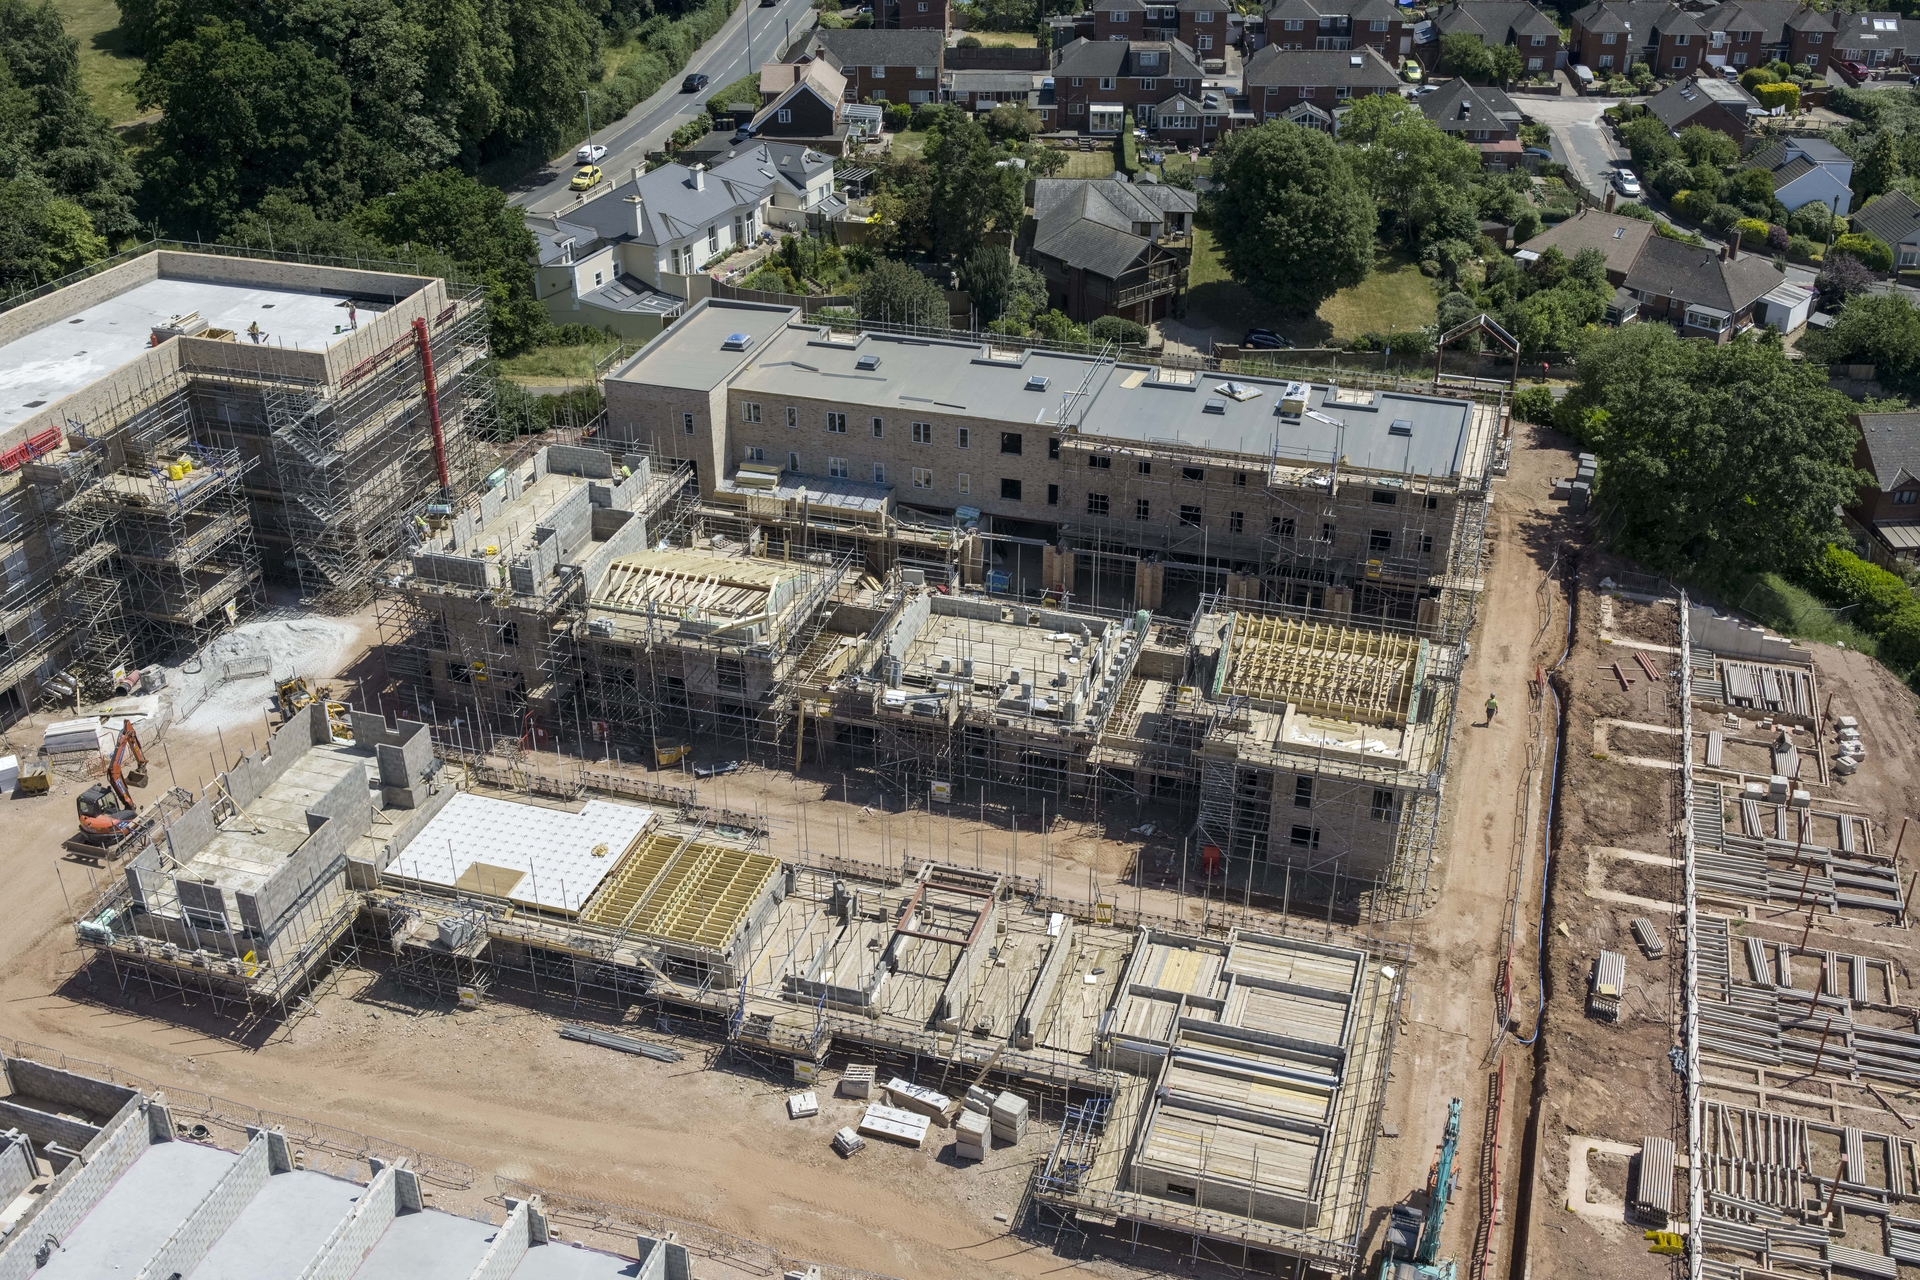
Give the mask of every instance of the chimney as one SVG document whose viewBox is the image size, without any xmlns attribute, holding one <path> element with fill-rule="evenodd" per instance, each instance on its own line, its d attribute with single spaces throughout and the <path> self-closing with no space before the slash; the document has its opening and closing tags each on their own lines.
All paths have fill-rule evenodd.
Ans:
<svg viewBox="0 0 1920 1280">
<path fill-rule="evenodd" d="M 692 168 L 694 190 L 704 192 L 706 184 L 706 168 L 704 164 L 695 164 Z"/>
<path fill-rule="evenodd" d="M 1614 211 L 1616 200 L 1616 193 L 1611 188 L 1607 191 L 1604 208 L 1605 212 L 1611 213 Z"/>
<path fill-rule="evenodd" d="M 1739 258 L 1739 249 L 1741 237 L 1741 233 L 1736 229 L 1727 243 L 1724 255 L 1725 259 L 1730 262 L 1737 262 Z"/>
</svg>

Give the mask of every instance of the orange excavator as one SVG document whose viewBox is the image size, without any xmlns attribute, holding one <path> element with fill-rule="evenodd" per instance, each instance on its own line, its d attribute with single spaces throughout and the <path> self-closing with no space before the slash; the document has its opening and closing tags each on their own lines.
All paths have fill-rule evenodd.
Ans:
<svg viewBox="0 0 1920 1280">
<path fill-rule="evenodd" d="M 128 720 L 123 725 L 108 765 L 105 782 L 91 786 L 77 798 L 79 838 L 88 844 L 104 846 L 115 844 L 132 832 L 138 817 L 137 807 L 129 790 L 129 783 L 145 786 L 147 761 L 132 723 Z"/>
</svg>

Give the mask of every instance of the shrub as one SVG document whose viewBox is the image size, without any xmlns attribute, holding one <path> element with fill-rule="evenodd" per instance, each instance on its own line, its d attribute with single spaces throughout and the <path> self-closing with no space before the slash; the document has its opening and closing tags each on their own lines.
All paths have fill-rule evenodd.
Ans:
<svg viewBox="0 0 1920 1280">
<path fill-rule="evenodd" d="M 1779 82 L 1782 78 L 1769 67 L 1756 67 L 1746 71 L 1739 76 L 1739 84 L 1751 92 L 1763 85 L 1771 85 Z"/>
<path fill-rule="evenodd" d="M 1744 245 L 1753 248 L 1765 243 L 1768 236 L 1768 224 L 1758 219 L 1750 218 L 1740 218 L 1734 223 L 1733 230 L 1738 232 Z"/>
<path fill-rule="evenodd" d="M 897 133 L 907 131 L 913 122 L 912 108 L 906 103 L 888 104 L 884 111 L 883 121 L 886 131 Z"/>
<path fill-rule="evenodd" d="M 1828 546 L 1822 558 L 1810 567 L 1807 577 L 1812 590 L 1834 605 L 1858 607 L 1851 621 L 1879 639 L 1879 652 L 1889 665 L 1904 674 L 1920 664 L 1920 603 L 1902 579 L 1838 546 Z"/>
<path fill-rule="evenodd" d="M 1519 391 L 1513 398 L 1511 405 L 1513 419 L 1540 425 L 1553 425 L 1555 402 L 1550 390 L 1543 386 L 1532 386 Z"/>
<path fill-rule="evenodd" d="M 1804 235 L 1790 235 L 1787 250 L 1790 256 L 1800 258 L 1811 258 L 1816 244 Z"/>
<path fill-rule="evenodd" d="M 1090 338 L 1099 342 L 1112 341 L 1136 345 L 1146 344 L 1149 335 L 1146 327 L 1128 319 L 1115 316 L 1103 316 L 1093 321 L 1089 327 Z"/>
<path fill-rule="evenodd" d="M 1893 263 L 1893 254 L 1888 246 L 1870 234 L 1848 233 L 1838 237 L 1834 243 L 1834 251 L 1850 253 L 1872 270 L 1882 272 L 1891 270 Z"/>
<path fill-rule="evenodd" d="M 1888 664 L 1904 674 L 1920 664 L 1920 604 L 1910 603 L 1886 623 L 1878 635 L 1880 655 Z"/>
<path fill-rule="evenodd" d="M 982 48 L 982 41 L 976 36 L 969 34 L 960 37 L 956 42 L 956 48 L 973 49 Z"/>
<path fill-rule="evenodd" d="M 1787 83 L 1761 84 L 1752 91 L 1761 106 L 1769 110 L 1781 107 L 1790 112 L 1798 109 L 1800 93 L 1798 86 Z"/>
<path fill-rule="evenodd" d="M 1767 229 L 1766 242 L 1769 248 L 1778 253 L 1787 252 L 1790 248 L 1790 236 L 1785 227 L 1777 225 L 1769 225 Z"/>
</svg>

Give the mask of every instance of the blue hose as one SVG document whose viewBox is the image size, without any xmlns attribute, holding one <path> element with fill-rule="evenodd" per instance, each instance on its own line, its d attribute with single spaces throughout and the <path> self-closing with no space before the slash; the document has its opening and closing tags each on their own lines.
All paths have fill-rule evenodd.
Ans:
<svg viewBox="0 0 1920 1280">
<path fill-rule="evenodd" d="M 1545 688 L 1553 697 L 1556 708 L 1555 756 L 1550 774 L 1549 802 L 1544 815 L 1542 885 L 1537 931 L 1536 964 L 1537 986 L 1537 1012 L 1535 1029 L 1529 1036 L 1517 1042 L 1523 1045 L 1532 1045 L 1537 1041 L 1544 1018 L 1544 943 L 1547 890 L 1551 873 L 1551 826 L 1557 800 L 1557 783 L 1560 760 L 1561 739 L 1564 731 L 1564 704 L 1549 682 Z M 1570 653 L 1573 622 L 1571 606 L 1569 601 L 1566 640 L 1563 651 L 1553 668 L 1556 672 Z"/>
</svg>

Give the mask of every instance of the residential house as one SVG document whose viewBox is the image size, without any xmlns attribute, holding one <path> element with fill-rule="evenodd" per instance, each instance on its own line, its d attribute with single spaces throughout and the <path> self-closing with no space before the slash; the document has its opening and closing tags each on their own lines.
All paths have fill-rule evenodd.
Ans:
<svg viewBox="0 0 1920 1280">
<path fill-rule="evenodd" d="M 845 101 L 864 103 L 874 102 L 919 104 L 938 101 L 945 45 L 944 32 L 933 29 L 848 29 L 816 30 L 804 49 L 808 54 L 823 54 L 846 79 Z"/>
<path fill-rule="evenodd" d="M 1836 58 L 1841 61 L 1860 64 L 1870 68 L 1905 66 L 1910 48 L 1920 48 L 1920 41 L 1914 38 L 1920 31 L 1920 23 L 1901 18 L 1898 14 L 1881 12 L 1836 15 Z"/>
<path fill-rule="evenodd" d="M 1040 85 L 1043 75 L 1035 72 L 979 69 L 951 71 L 947 73 L 944 91 L 947 100 L 964 109 L 978 111 L 987 111 L 1003 103 L 1012 103 L 1037 108 Z"/>
<path fill-rule="evenodd" d="M 1861 556 L 1896 571 L 1920 564 L 1920 413 L 1855 414 L 1854 420 L 1860 432 L 1853 464 L 1872 478 L 1859 489 L 1856 501 L 1842 512 L 1852 533 Z"/>
<path fill-rule="evenodd" d="M 1267 45 L 1246 61 L 1244 76 L 1248 104 L 1257 123 L 1282 118 L 1298 103 L 1308 103 L 1331 115 L 1345 101 L 1378 93 L 1397 93 L 1399 80 L 1394 70 L 1371 46 L 1353 50 L 1291 50 Z"/>
<path fill-rule="evenodd" d="M 1758 103 L 1745 89 L 1715 73 L 1707 73 L 1682 80 L 1651 96 L 1646 102 L 1646 108 L 1676 134 L 1687 127 L 1697 125 L 1722 131 L 1737 142 L 1744 142 L 1748 134 L 1752 115 L 1762 111 Z"/>
<path fill-rule="evenodd" d="M 1850 226 L 1853 231 L 1870 234 L 1893 249 L 1896 266 L 1903 268 L 1920 266 L 1920 205 L 1903 191 L 1891 191 L 1879 196 L 1851 215 Z"/>
<path fill-rule="evenodd" d="M 1851 180 L 1853 159 L 1823 138 L 1788 137 L 1776 141 L 1750 154 L 1743 162 L 1743 168 L 1769 170 L 1772 177 L 1775 197 L 1789 212 L 1815 202 L 1839 214 L 1847 214 L 1852 201 Z"/>
<path fill-rule="evenodd" d="M 1177 94 L 1192 95 L 1199 91 L 1202 71 L 1191 50 L 1178 41 L 1159 42 L 1079 39 L 1060 51 L 1052 76 L 1058 128 L 1068 131 L 1112 134 L 1134 124 L 1149 124 L 1158 105 Z"/>
<path fill-rule="evenodd" d="M 1034 214 L 1030 234 L 1023 234 L 1024 254 L 1047 281 L 1048 303 L 1082 324 L 1109 314 L 1146 324 L 1173 314 L 1185 292 L 1191 248 L 1191 221 L 1198 204 L 1194 193 L 1162 184 L 1129 182 L 1117 175 L 1106 179 L 1037 179 L 1032 185 Z"/>
<path fill-rule="evenodd" d="M 1739 251 L 1737 245 L 1721 249 L 1693 246 L 1655 234 L 1653 224 L 1589 209 L 1530 238 L 1515 257 L 1525 263 L 1556 247 L 1569 258 L 1590 247 L 1606 256 L 1608 280 L 1618 288 L 1607 315 L 1609 321 L 1658 320 L 1675 325 L 1683 337 L 1707 338 L 1722 344 L 1759 322 L 1756 310 L 1784 281 L 1769 257 Z"/>
<path fill-rule="evenodd" d="M 824 58 L 807 57 L 796 63 L 771 63 L 762 68 L 760 85 L 764 104 L 747 126 L 755 136 L 803 144 L 830 155 L 844 155 L 850 131 L 845 115 L 846 78 Z"/>
<path fill-rule="evenodd" d="M 1776 54 L 1793 65 L 1805 64 L 1816 70 L 1821 70 L 1833 59 L 1837 29 L 1835 14 L 1803 5 L 1796 5 L 1794 11 L 1784 22 L 1785 50 L 1775 50 Z"/>
<path fill-rule="evenodd" d="M 1484 168 L 1493 171 L 1505 171 L 1520 167 L 1523 148 L 1518 132 L 1525 118 L 1511 98 L 1499 88 L 1473 86 L 1457 76 L 1435 92 L 1414 99 L 1424 113 L 1441 131 L 1474 145 L 1481 155 Z"/>
<path fill-rule="evenodd" d="M 1345 50 L 1361 45 L 1373 47 L 1387 61 L 1396 61 L 1412 51 L 1411 24 L 1402 10 L 1390 0 L 1276 0 L 1267 7 L 1257 40 L 1250 34 L 1248 42 L 1250 52 L 1267 44 L 1289 50 Z"/>
<path fill-rule="evenodd" d="M 939 31 L 944 38 L 950 28 L 949 0 L 877 0 L 874 10 L 875 26 L 881 29 L 929 29 Z"/>
<path fill-rule="evenodd" d="M 1522 65 L 1528 75 L 1549 74 L 1566 63 L 1560 30 L 1551 18 L 1526 0 L 1457 0 L 1433 10 L 1431 20 L 1440 37 L 1463 32 L 1477 36 L 1485 46 L 1513 45 L 1522 58 Z"/>
<path fill-rule="evenodd" d="M 1654 47 L 1656 22 L 1672 7 L 1670 0 L 1601 0 L 1575 12 L 1571 18 L 1572 35 L 1571 58 L 1601 75 L 1624 74 L 1634 62 L 1646 62 L 1651 68 L 1658 53 Z"/>
<path fill-rule="evenodd" d="M 1741 69 L 1780 60 L 1819 67 L 1831 56 L 1834 18 L 1797 0 L 1732 0 L 1704 10 L 1683 10 L 1666 0 L 1600 0 L 1572 14 L 1573 60 L 1602 73 L 1623 73 L 1634 61 L 1644 61 L 1662 77 L 1684 76 L 1704 67 Z"/>
<path fill-rule="evenodd" d="M 1148 3 L 1144 0 L 1102 0 L 1091 12 L 1091 39 L 1159 42 L 1177 40 L 1186 45 L 1202 60 L 1222 59 L 1230 40 L 1229 31 L 1232 8 L 1225 0 L 1173 0 L 1167 3 Z"/>
<path fill-rule="evenodd" d="M 1232 112 L 1232 104 L 1223 90 L 1205 89 L 1194 95 L 1176 93 L 1153 108 L 1147 126 L 1157 138 L 1180 143 L 1206 144 L 1216 140 L 1226 131 L 1243 122 Z"/>
<path fill-rule="evenodd" d="M 689 278 L 730 249 L 752 242 L 765 226 L 779 167 L 767 147 L 751 148 L 711 169 L 668 164 L 644 174 L 636 167 L 629 179 L 563 214 L 530 216 L 527 223 L 537 240 L 536 291 L 558 323 L 585 323 L 633 338 L 649 338 L 681 312 L 691 292 Z"/>
</svg>

